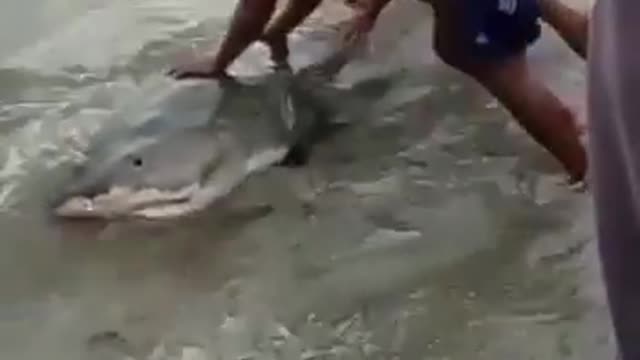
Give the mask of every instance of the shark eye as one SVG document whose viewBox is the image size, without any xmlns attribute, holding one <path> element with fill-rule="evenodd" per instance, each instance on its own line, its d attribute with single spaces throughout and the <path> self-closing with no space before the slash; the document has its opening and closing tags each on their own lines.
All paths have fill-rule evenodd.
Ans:
<svg viewBox="0 0 640 360">
<path fill-rule="evenodd" d="M 134 167 L 141 167 L 143 165 L 143 161 L 141 157 L 135 156 L 132 159 L 132 163 Z"/>
</svg>

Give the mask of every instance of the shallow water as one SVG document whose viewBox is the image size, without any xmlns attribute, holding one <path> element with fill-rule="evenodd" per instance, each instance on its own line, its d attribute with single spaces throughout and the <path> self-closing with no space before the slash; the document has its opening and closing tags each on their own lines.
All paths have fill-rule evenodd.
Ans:
<svg viewBox="0 0 640 360">
<path fill-rule="evenodd" d="M 575 194 L 559 184 L 562 174 L 551 159 L 508 122 L 509 117 L 481 88 L 438 62 L 430 51 L 429 9 L 407 3 L 388 13 L 383 28 L 373 36 L 380 62 L 411 67 L 417 82 L 432 89 L 429 96 L 396 112 L 369 119 L 320 145 L 307 169 L 274 169 L 249 180 L 233 197 L 194 219 L 161 224 L 103 223 L 61 224 L 48 217 L 46 203 L 62 176 L 62 161 L 72 157 L 68 137 L 82 138 L 100 127 L 114 109 L 126 104 L 145 78 L 165 68 L 190 42 L 199 47 L 221 35 L 232 1 L 189 0 L 93 1 L 31 0 L 0 5 L 0 198 L 0 221 L 3 230 L 0 243 L 0 353 L 3 359 L 224 359 L 606 359 L 612 349 L 595 254 L 590 205 L 587 195 Z M 584 87 L 583 64 L 549 31 L 531 53 L 535 69 L 568 101 L 580 111 Z M 369 70 L 360 62 L 346 70 L 345 82 Z"/>
</svg>

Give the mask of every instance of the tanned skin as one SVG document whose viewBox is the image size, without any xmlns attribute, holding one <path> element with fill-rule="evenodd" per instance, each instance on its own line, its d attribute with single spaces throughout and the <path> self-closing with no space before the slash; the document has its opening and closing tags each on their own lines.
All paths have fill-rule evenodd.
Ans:
<svg viewBox="0 0 640 360">
<path fill-rule="evenodd" d="M 473 58 L 464 48 L 457 15 L 461 11 L 455 8 L 459 2 L 446 0 L 425 1 L 432 6 L 435 14 L 434 49 L 443 62 L 475 79 L 497 98 L 527 132 L 559 161 L 567 171 L 572 182 L 583 181 L 587 168 L 587 155 L 579 137 L 580 133 L 574 114 L 544 83 L 531 72 L 525 50 L 497 62 Z M 287 35 L 313 12 L 322 0 L 290 0 L 285 9 L 267 26 L 274 12 L 276 0 L 240 0 L 235 12 L 228 32 L 217 54 L 212 57 L 203 57 L 192 63 L 176 67 L 169 72 L 177 78 L 197 77 L 224 78 L 226 69 L 254 41 L 264 41 L 270 48 L 273 61 L 278 64 L 286 62 L 288 54 Z M 550 25 L 579 56 L 586 58 L 588 28 L 588 17 L 556 0 L 538 0 L 544 21 Z M 344 39 L 348 42 L 358 40 L 367 34 L 374 26 L 378 17 L 390 0 L 348 0 L 356 12 Z"/>
</svg>

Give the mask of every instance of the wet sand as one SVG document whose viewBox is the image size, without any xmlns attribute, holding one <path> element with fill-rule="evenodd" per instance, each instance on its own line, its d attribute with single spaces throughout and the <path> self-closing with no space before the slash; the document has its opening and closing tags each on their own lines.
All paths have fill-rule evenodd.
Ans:
<svg viewBox="0 0 640 360">
<path fill-rule="evenodd" d="M 56 30 L 25 36 L 23 47 L 8 43 L 0 73 L 0 163 L 0 247 L 0 354 L 7 359 L 227 359 L 603 359 L 611 353 L 611 342 L 597 266 L 589 195 L 573 193 L 561 184 L 562 173 L 552 159 L 509 122 L 511 117 L 474 83 L 440 63 L 430 50 L 430 8 L 405 1 L 385 18 L 372 38 L 377 61 L 357 60 L 345 70 L 339 80 L 347 83 L 367 74 L 402 68 L 412 73 L 415 85 L 431 89 L 428 96 L 394 112 L 369 118 L 317 147 L 309 166 L 302 169 L 275 168 L 246 182 L 232 197 L 193 219 L 163 223 L 61 223 L 47 216 L 46 200 L 61 180 L 69 133 L 86 134 L 96 130 L 118 106 L 124 105 L 146 76 L 162 70 L 188 43 L 201 48 L 222 33 L 232 2 L 212 6 L 210 1 L 143 0 L 135 3 L 116 1 L 88 12 L 79 6 L 51 23 Z M 530 51 L 535 68 L 577 110 L 583 109 L 584 65 L 547 29 L 541 42 Z"/>
</svg>

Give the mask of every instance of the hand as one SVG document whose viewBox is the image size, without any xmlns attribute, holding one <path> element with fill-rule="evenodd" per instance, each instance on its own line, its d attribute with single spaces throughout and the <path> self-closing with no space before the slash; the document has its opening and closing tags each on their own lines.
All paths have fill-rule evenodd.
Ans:
<svg viewBox="0 0 640 360">
<path fill-rule="evenodd" d="M 209 55 L 205 56 L 193 56 L 193 54 L 190 59 L 186 61 L 180 61 L 181 63 L 171 68 L 166 74 L 177 79 L 196 78 L 224 79 L 229 78 L 229 75 L 223 70 L 216 69 L 215 64 L 215 57 Z"/>
<path fill-rule="evenodd" d="M 348 45 L 352 45 L 357 42 L 361 40 L 368 35 L 373 28 L 375 24 L 376 20 L 376 16 L 371 13 L 371 12 L 363 10 L 359 10 L 357 13 L 347 26 L 347 27 L 343 35 L 343 41 Z"/>
</svg>

